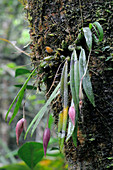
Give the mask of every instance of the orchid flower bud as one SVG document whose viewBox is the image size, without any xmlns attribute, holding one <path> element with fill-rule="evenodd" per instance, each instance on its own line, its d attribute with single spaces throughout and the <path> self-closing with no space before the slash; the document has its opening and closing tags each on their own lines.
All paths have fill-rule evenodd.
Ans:
<svg viewBox="0 0 113 170">
<path fill-rule="evenodd" d="M 24 128 L 26 130 L 27 127 L 27 123 L 25 118 L 20 119 L 17 123 L 16 128 L 16 138 L 17 146 L 19 143 L 19 138 Z"/>
<path fill-rule="evenodd" d="M 75 126 L 75 116 L 76 114 L 74 106 L 71 106 L 69 109 L 69 116 L 74 126 Z"/>
<path fill-rule="evenodd" d="M 50 129 L 49 128 L 45 128 L 43 136 L 43 142 L 44 154 L 46 158 L 46 156 L 47 146 L 50 139 Z"/>
</svg>

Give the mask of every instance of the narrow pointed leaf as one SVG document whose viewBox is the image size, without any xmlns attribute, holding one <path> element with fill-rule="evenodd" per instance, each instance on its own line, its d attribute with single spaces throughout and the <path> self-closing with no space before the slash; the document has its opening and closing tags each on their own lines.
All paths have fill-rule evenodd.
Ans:
<svg viewBox="0 0 113 170">
<path fill-rule="evenodd" d="M 83 87 L 86 94 L 89 100 L 95 108 L 95 104 L 93 91 L 91 82 L 88 70 L 86 73 L 86 75 L 83 80 Z"/>
<path fill-rule="evenodd" d="M 74 103 L 75 104 L 77 104 L 77 99 L 76 95 L 75 84 L 74 71 L 74 61 L 76 54 L 75 55 L 76 51 L 74 49 L 73 52 L 71 56 L 70 69 L 70 85 L 72 96 Z"/>
<path fill-rule="evenodd" d="M 87 71 L 86 74 L 83 79 L 83 88 L 89 100 L 93 105 L 94 106 L 95 106 L 94 97 L 93 90 L 92 89 L 92 85 L 90 79 L 89 73 L 87 69 Z M 79 66 L 80 80 L 83 76 L 86 68 L 86 57 L 85 52 L 83 48 L 81 48 L 81 50 L 79 58 Z"/>
<path fill-rule="evenodd" d="M 78 103 L 79 103 L 79 86 L 80 82 L 79 73 L 79 63 L 77 59 L 77 55 L 75 50 L 74 49 L 71 57 L 70 70 L 70 86 L 73 100 L 76 107 L 77 107 Z"/>
<path fill-rule="evenodd" d="M 90 30 L 93 26 L 93 28 L 96 34 L 93 34 L 94 42 L 98 43 L 99 41 L 99 34 L 95 26 L 93 25 L 95 24 L 90 23 L 89 26 Z"/>
<path fill-rule="evenodd" d="M 31 85 L 27 85 L 26 88 L 26 89 L 31 90 L 37 90 L 37 87 L 35 87 Z M 20 84 L 16 85 L 13 86 L 20 88 L 24 85 L 23 84 Z"/>
<path fill-rule="evenodd" d="M 99 22 L 94 22 L 93 25 L 95 25 L 98 30 L 100 35 L 98 37 L 100 42 L 101 41 L 103 40 L 103 34 L 104 36 L 103 31 L 103 29 L 100 24 Z"/>
<path fill-rule="evenodd" d="M 77 55 L 75 51 L 74 56 L 74 81 L 76 94 L 77 106 L 79 102 L 79 87 L 80 83 L 79 72 L 79 63 L 77 59 Z"/>
<path fill-rule="evenodd" d="M 19 101 L 18 100 L 19 107 L 21 103 L 19 103 L 23 100 L 20 100 L 23 98 L 24 94 L 22 93 L 24 93 L 28 82 L 32 76 L 35 72 L 37 68 L 35 68 L 31 74 L 30 74 L 28 78 L 25 82 L 20 90 L 17 95 L 14 99 L 9 108 L 7 112 L 5 120 L 7 120 L 8 115 L 13 106 L 17 99 L 17 97 Z M 19 112 L 17 110 L 19 109 L 17 105 L 16 104 L 16 108 L 15 111 L 12 116 L 13 118 L 12 117 L 9 123 L 11 123 L 14 118 L 15 117 L 17 112 Z"/>
<path fill-rule="evenodd" d="M 71 57 L 70 73 L 70 85 L 73 101 L 77 112 L 76 117 L 78 115 L 78 111 L 79 101 L 79 86 L 80 82 L 79 71 L 79 63 L 77 59 L 77 55 L 75 50 L 74 49 Z"/>
<path fill-rule="evenodd" d="M 9 113 L 17 99 L 20 93 L 21 89 L 20 90 L 14 99 L 10 106 L 6 115 L 5 119 L 7 122 L 7 118 Z"/>
<path fill-rule="evenodd" d="M 90 22 L 89 27 L 91 30 L 93 26 L 94 32 L 95 30 L 96 36 L 94 33 L 93 35 L 95 42 L 98 42 L 103 40 L 104 32 L 103 34 L 103 29 L 99 23 L 100 22 L 93 22 L 95 23 L 91 23 Z M 98 37 L 98 38 L 97 39 L 97 37 Z"/>
<path fill-rule="evenodd" d="M 60 91 L 59 91 L 52 97 L 51 98 L 44 106 L 45 106 L 42 111 L 42 108 L 39 113 L 35 116 L 37 116 L 37 119 L 34 125 L 32 130 L 31 135 L 32 136 L 37 127 L 40 122 L 46 111 L 48 111 L 48 107 L 51 103 L 53 99 L 55 99 L 60 93 Z"/>
<path fill-rule="evenodd" d="M 65 67 L 64 80 L 64 108 L 67 108 L 68 104 L 68 64 L 66 60 Z"/>
<path fill-rule="evenodd" d="M 12 116 L 9 122 L 10 125 L 12 121 L 15 117 L 18 111 L 21 104 L 22 100 L 23 99 L 25 90 L 23 89 L 22 89 L 19 95 L 18 100 L 14 109 L 13 115 Z"/>
<path fill-rule="evenodd" d="M 60 83 L 59 83 L 49 98 L 45 104 L 37 114 L 32 121 L 27 129 L 25 136 L 25 139 L 27 135 L 32 126 L 33 126 L 32 132 L 31 135 L 33 134 L 38 124 L 44 115 L 45 113 L 48 109 L 48 107 L 53 99 L 60 93 L 59 89 L 60 87 Z M 33 125 L 34 123 L 34 127 Z"/>
<path fill-rule="evenodd" d="M 66 142 L 69 140 L 73 133 L 75 127 L 72 122 L 70 118 L 69 117 L 68 130 L 66 140 Z"/>
<path fill-rule="evenodd" d="M 82 47 L 81 50 L 79 58 L 79 69 L 80 79 L 81 81 L 81 79 L 84 74 L 86 67 L 86 60 L 85 51 Z"/>
<path fill-rule="evenodd" d="M 70 72 L 70 85 L 72 96 L 72 100 L 73 98 L 74 105 L 76 109 L 75 123 L 75 127 L 73 131 L 72 135 L 74 142 L 75 146 L 77 146 L 77 139 L 76 126 L 78 125 L 78 121 L 79 109 L 78 110 L 79 104 L 79 84 L 80 80 L 79 75 L 79 68 L 77 59 L 77 55 L 75 50 L 74 49 L 71 57 Z"/>
<path fill-rule="evenodd" d="M 64 86 L 64 90 L 63 94 L 64 92 L 63 105 L 63 121 L 61 138 L 60 150 L 62 151 L 64 143 L 65 136 L 66 132 L 67 123 L 68 111 L 68 64 L 66 60 L 64 67 L 65 65 L 64 79 L 64 84 L 63 82 Z"/>
<path fill-rule="evenodd" d="M 91 51 L 92 45 L 92 33 L 89 27 L 84 27 L 86 28 L 83 28 L 84 35 L 86 42 L 87 45 L 89 49 L 89 51 Z"/>
</svg>

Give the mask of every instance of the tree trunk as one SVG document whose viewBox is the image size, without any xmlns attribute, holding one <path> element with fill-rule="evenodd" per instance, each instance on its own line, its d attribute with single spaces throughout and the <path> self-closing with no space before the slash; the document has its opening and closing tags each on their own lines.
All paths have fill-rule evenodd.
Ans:
<svg viewBox="0 0 113 170">
<path fill-rule="evenodd" d="M 74 146 L 72 138 L 65 144 L 65 148 L 64 150 L 67 161 L 69 165 L 69 169 L 86 169 L 91 170 L 98 169 L 102 170 L 111 168 L 113 165 L 111 162 L 112 156 L 112 124 L 113 116 L 112 118 L 113 108 L 113 52 L 112 54 L 113 46 L 113 0 L 56 0 L 29 0 L 25 7 L 27 11 L 27 17 L 29 22 L 30 28 L 30 36 L 32 41 L 30 46 L 32 50 L 31 57 L 33 63 L 38 66 L 38 75 L 42 81 L 44 81 L 47 87 L 47 92 L 51 86 L 57 70 L 59 66 L 63 61 L 63 56 L 67 57 L 71 57 L 71 53 L 68 49 L 68 46 L 72 44 L 76 39 L 78 35 L 79 31 L 82 27 L 88 27 L 90 22 L 91 23 L 98 21 L 103 28 L 104 32 L 104 40 L 97 45 L 93 43 L 93 48 L 90 59 L 89 67 L 95 100 L 96 107 L 94 108 L 90 103 L 85 94 L 83 107 L 82 112 L 84 118 L 84 122 L 79 121 L 79 125 L 78 144 L 77 148 Z M 58 115 L 62 109 L 61 103 L 60 96 L 55 100 L 58 101 L 52 105 L 53 109 L 55 113 L 55 118 L 57 124 L 58 121 Z M 49 50 L 45 47 L 47 46 L 51 47 L 55 52 L 51 50 L 46 53 L 45 50 Z M 62 43 L 65 42 L 67 43 L 62 52 Z M 59 82 L 60 79 L 60 75 L 56 77 Z M 61 73 L 62 65 L 58 72 Z M 48 96 L 49 96 L 54 88 L 53 87 Z M 55 80 L 54 87 L 55 87 L 57 83 Z M 84 46 L 84 43 L 79 44 Z"/>
</svg>

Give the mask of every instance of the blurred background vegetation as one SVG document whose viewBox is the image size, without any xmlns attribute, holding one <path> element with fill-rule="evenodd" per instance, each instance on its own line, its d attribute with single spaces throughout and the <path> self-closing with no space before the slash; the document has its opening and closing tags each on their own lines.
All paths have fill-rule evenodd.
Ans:
<svg viewBox="0 0 113 170">
<path fill-rule="evenodd" d="M 5 122 L 5 115 L 12 101 L 16 95 L 19 89 L 18 87 L 15 87 L 15 84 L 23 84 L 26 79 L 28 74 L 16 77 L 15 76 L 15 70 L 21 66 L 21 68 L 25 68 L 31 70 L 32 70 L 31 62 L 29 57 L 19 52 L 12 46 L 6 42 L 0 40 L 0 167 L 3 167 L 5 164 L 5 169 L 24 169 L 25 170 L 25 165 L 21 162 L 17 165 L 18 161 L 21 161 L 18 156 L 17 153 L 19 147 L 27 141 L 33 141 L 42 142 L 43 129 L 45 128 L 46 123 L 46 119 L 44 117 L 32 138 L 31 139 L 30 132 L 25 141 L 23 132 L 20 138 L 20 146 L 18 147 L 16 144 L 16 138 L 15 129 L 17 121 L 22 118 L 22 108 L 23 110 L 22 104 L 16 117 L 11 125 L 8 124 L 8 122 Z M 30 40 L 29 33 L 29 27 L 25 15 L 26 15 L 22 5 L 18 0 L 0 0 L 0 37 L 12 41 L 16 41 L 16 45 L 21 49 L 25 51 L 30 52 L 29 45 Z M 26 117 L 28 125 L 35 115 L 45 102 L 44 91 L 39 92 L 35 90 L 29 90 L 26 94 L 23 103 L 26 99 L 25 109 Z M 47 169 L 50 165 L 50 169 L 67 169 L 64 163 L 64 156 L 60 154 L 57 149 L 57 154 L 54 153 L 53 155 L 49 156 L 45 159 L 45 158 L 37 165 L 36 169 Z M 57 137 L 54 125 L 52 125 L 52 137 L 50 143 L 54 148 L 53 142 L 55 143 L 55 147 L 58 147 Z M 34 85 L 35 79 L 28 83 Z M 13 112 L 13 108 L 9 115 L 9 119 Z M 45 90 L 45 87 L 42 88 Z M 27 165 L 26 169 L 28 169 Z"/>
</svg>

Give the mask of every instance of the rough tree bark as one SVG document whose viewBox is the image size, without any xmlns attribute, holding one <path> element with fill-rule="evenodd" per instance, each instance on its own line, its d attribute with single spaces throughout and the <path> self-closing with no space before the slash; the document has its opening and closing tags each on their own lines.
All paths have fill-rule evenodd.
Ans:
<svg viewBox="0 0 113 170">
<path fill-rule="evenodd" d="M 84 122 L 82 123 L 79 121 L 78 145 L 76 149 L 71 138 L 68 143 L 65 143 L 65 153 L 66 159 L 69 165 L 69 169 L 85 169 L 92 170 L 96 169 L 101 170 L 106 169 L 110 169 L 113 165 L 111 162 L 112 148 L 112 124 L 113 116 L 112 118 L 113 108 L 113 72 L 112 74 L 113 66 L 112 52 L 113 48 L 113 0 L 55 0 L 28 0 L 28 4 L 25 4 L 25 10 L 27 10 L 27 18 L 29 22 L 30 28 L 30 36 L 32 41 L 30 45 L 32 50 L 31 55 L 31 59 L 34 64 L 38 66 L 38 75 L 42 81 L 44 81 L 47 87 L 47 91 L 48 91 L 52 83 L 58 67 L 63 61 L 63 57 L 71 56 L 71 52 L 66 48 L 75 41 L 79 32 L 80 28 L 88 26 L 91 22 L 98 21 L 102 25 L 104 32 L 104 41 L 97 45 L 93 43 L 93 49 L 91 55 L 89 66 L 90 73 L 91 77 L 95 99 L 96 107 L 94 108 L 90 103 L 86 97 L 84 97 L 84 104 L 82 109 L 82 113 L 84 117 Z M 62 109 L 60 98 L 60 95 L 56 100 L 52 107 L 55 114 L 55 121 L 57 125 L 58 115 Z M 52 55 L 45 52 L 45 47 L 49 45 L 52 49 L 56 50 L 54 60 L 51 56 L 51 61 L 44 58 Z M 61 43 L 62 45 L 63 39 L 68 45 L 64 47 L 63 51 L 57 48 L 62 48 Z M 61 75 L 57 76 L 57 80 L 60 80 L 60 76 Z M 80 44 L 84 47 L 84 41 Z M 53 89 L 53 87 L 48 96 L 48 98 Z M 55 81 L 54 88 L 57 83 Z M 61 67 L 59 73 L 61 73 Z"/>
</svg>

